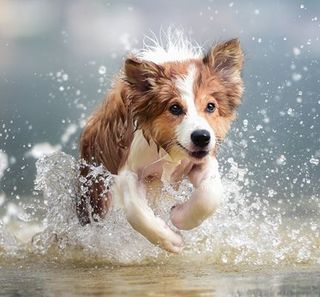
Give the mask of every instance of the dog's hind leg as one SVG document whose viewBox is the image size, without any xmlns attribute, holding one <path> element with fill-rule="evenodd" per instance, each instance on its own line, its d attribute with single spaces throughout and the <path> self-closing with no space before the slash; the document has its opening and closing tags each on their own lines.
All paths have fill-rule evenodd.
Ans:
<svg viewBox="0 0 320 297">
<path fill-rule="evenodd" d="M 89 197 L 85 195 L 82 195 L 79 200 L 76 204 L 76 210 L 79 221 L 82 226 L 83 226 L 92 222 L 92 220 L 97 221 L 104 218 L 111 206 L 112 197 L 110 192 L 108 192 L 103 195 L 101 195 L 102 192 L 99 186 L 93 186 L 90 191 Z"/>
<path fill-rule="evenodd" d="M 115 179 L 115 183 L 112 188 L 113 192 L 113 197 L 117 197 L 120 198 L 126 214 L 127 219 L 131 226 L 148 240 L 155 245 L 158 245 L 162 248 L 170 252 L 177 253 L 181 251 L 183 245 L 183 241 L 181 236 L 170 229 L 168 225 L 160 218 L 155 215 L 147 203 L 145 190 L 142 184 L 139 182 L 136 174 L 130 171 L 122 171 Z"/>
<path fill-rule="evenodd" d="M 104 218 L 108 211 L 111 206 L 112 197 L 110 191 L 105 191 L 105 187 L 100 177 L 101 176 L 92 177 L 88 178 L 88 174 L 89 170 L 87 167 L 83 167 L 80 171 L 82 176 L 85 180 L 81 185 L 83 190 L 76 204 L 76 211 L 79 221 L 81 225 L 91 224 L 92 220 L 97 221 L 100 219 Z"/>
</svg>

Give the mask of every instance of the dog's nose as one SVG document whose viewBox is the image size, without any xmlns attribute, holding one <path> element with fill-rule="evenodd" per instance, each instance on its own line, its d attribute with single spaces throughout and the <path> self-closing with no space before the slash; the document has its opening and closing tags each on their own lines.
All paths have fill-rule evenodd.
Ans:
<svg viewBox="0 0 320 297">
<path fill-rule="evenodd" d="M 205 130 L 195 130 L 191 135 L 191 139 L 194 145 L 195 145 L 198 147 L 203 148 L 207 146 L 209 144 L 210 140 L 210 135 L 209 131 Z"/>
</svg>

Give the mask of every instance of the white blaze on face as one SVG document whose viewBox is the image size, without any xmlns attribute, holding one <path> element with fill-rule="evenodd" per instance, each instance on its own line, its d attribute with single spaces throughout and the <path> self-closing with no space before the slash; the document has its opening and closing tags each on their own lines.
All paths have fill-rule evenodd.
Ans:
<svg viewBox="0 0 320 297">
<path fill-rule="evenodd" d="M 176 133 L 178 142 L 187 149 L 191 151 L 195 150 L 192 143 L 191 139 L 191 135 L 194 131 L 199 130 L 206 130 L 210 132 L 211 139 L 207 149 L 209 150 L 213 149 L 215 144 L 215 137 L 214 133 L 209 124 L 204 117 L 200 116 L 197 110 L 195 102 L 194 88 L 194 84 L 197 70 L 195 65 L 193 64 L 189 66 L 187 75 L 176 80 L 176 85 L 181 95 L 182 99 L 186 101 L 187 110 L 183 120 L 176 128 Z"/>
</svg>

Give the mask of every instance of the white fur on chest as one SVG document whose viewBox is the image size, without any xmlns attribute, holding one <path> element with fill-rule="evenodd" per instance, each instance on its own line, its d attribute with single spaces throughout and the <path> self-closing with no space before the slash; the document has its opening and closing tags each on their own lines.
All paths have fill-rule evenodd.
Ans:
<svg viewBox="0 0 320 297">
<path fill-rule="evenodd" d="M 129 170 L 137 174 L 139 179 L 143 180 L 148 177 L 154 177 L 162 180 L 163 181 L 172 181 L 172 178 L 177 179 L 176 174 L 179 170 L 179 177 L 187 173 L 183 169 L 188 167 L 185 161 L 176 161 L 172 160 L 170 156 L 162 149 L 158 150 L 156 144 L 151 140 L 149 144 L 145 139 L 141 130 L 135 132 L 134 139 L 132 143 L 130 148 L 130 152 L 126 163 L 124 167 L 125 170 Z"/>
</svg>

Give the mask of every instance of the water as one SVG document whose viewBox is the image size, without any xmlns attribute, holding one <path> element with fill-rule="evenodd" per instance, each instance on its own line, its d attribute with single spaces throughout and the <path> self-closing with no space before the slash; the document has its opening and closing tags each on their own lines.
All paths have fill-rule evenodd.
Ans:
<svg viewBox="0 0 320 297">
<path fill-rule="evenodd" d="M 11 201 L 2 193 L 0 204 L 6 205 L 0 211 L 0 296 L 78 296 L 91 294 L 116 296 L 120 295 L 135 296 L 147 295 L 167 296 L 320 296 L 320 228 L 319 219 L 320 211 L 319 184 L 310 181 L 315 177 L 310 174 L 308 178 L 292 184 L 296 193 L 303 184 L 302 194 L 291 197 L 285 189 L 281 190 L 277 184 L 268 184 L 263 195 L 259 194 L 261 181 L 249 167 L 230 156 L 240 151 L 246 161 L 246 152 L 241 145 L 227 139 L 219 156 L 225 191 L 224 204 L 215 215 L 195 230 L 182 232 L 186 247 L 180 255 L 171 255 L 152 245 L 130 227 L 121 209 L 114 208 L 105 219 L 83 227 L 79 225 L 74 209 L 76 198 L 79 192 L 79 161 L 71 155 L 60 152 L 39 158 L 36 163 L 37 172 L 33 197 L 19 197 Z M 151 205 L 155 212 L 167 222 L 170 209 L 174 203 L 188 198 L 193 188 L 185 179 L 177 189 L 169 185 L 165 185 L 160 201 Z M 275 163 L 279 176 L 286 170 L 289 160 L 280 154 Z M 303 169 L 305 176 L 319 165 L 316 157 L 312 157 Z M 92 168 L 93 172 L 104 176 L 106 185 L 113 180 L 102 166 Z M 4 161 L 1 174 L 5 173 L 9 157 L 3 152 L 0 156 Z M 309 184 L 310 193 L 305 190 Z M 245 121 L 244 130 L 249 125 Z"/>
<path fill-rule="evenodd" d="M 113 208 L 103 220 L 84 227 L 80 226 L 74 210 L 76 198 L 79 192 L 79 162 L 73 157 L 64 153 L 57 153 L 47 157 L 42 157 L 37 162 L 36 188 L 41 196 L 30 205 L 18 206 L 12 204 L 3 216 L 0 231 L 1 255 L 5 260 L 8 255 L 17 258 L 42 255 L 46 258 L 53 256 L 61 261 L 68 260 L 90 261 L 92 259 L 115 265 L 150 264 L 170 263 L 173 259 L 179 258 L 182 262 L 210 264 L 214 267 L 230 270 L 254 270 L 264 268 L 304 265 L 312 266 L 320 264 L 320 238 L 318 217 L 320 201 L 316 196 L 309 198 L 315 208 L 307 217 L 302 218 L 289 212 L 285 205 L 274 203 L 264 197 L 256 198 L 245 185 L 249 183 L 247 169 L 241 169 L 231 158 L 227 161 L 230 165 L 229 171 L 224 175 L 225 199 L 224 204 L 215 215 L 206 221 L 201 227 L 191 231 L 181 231 L 185 241 L 185 248 L 180 256 L 170 255 L 149 243 L 129 226 L 121 209 Z M 187 199 L 191 193 L 192 187 L 185 179 L 176 190 L 170 185 L 165 185 L 160 201 L 152 205 L 156 214 L 168 222 L 170 209 L 177 200 Z M 93 168 L 93 172 L 109 174 L 100 166 Z M 304 210 L 310 205 L 299 205 Z"/>
<path fill-rule="evenodd" d="M 61 152 L 38 158 L 36 163 L 37 173 L 35 181 L 35 191 L 32 198 L 23 199 L 18 203 L 9 202 L 2 211 L 0 225 L 0 296 L 86 296 L 90 295 L 133 296 L 149 295 L 158 296 L 320 296 L 320 227 L 319 223 L 320 199 L 316 194 L 300 200 L 273 199 L 277 192 L 271 186 L 262 198 L 252 191 L 255 182 L 249 169 L 240 165 L 231 157 L 221 157 L 225 193 L 223 206 L 199 228 L 191 231 L 181 231 L 186 245 L 181 255 L 172 255 L 152 245 L 130 227 L 122 210 L 114 207 L 104 219 L 83 227 L 79 224 L 75 211 L 75 204 L 79 191 L 79 168 L 82 163 L 72 156 Z M 178 201 L 188 199 L 193 187 L 187 180 L 183 180 L 178 188 L 166 183 L 158 201 L 151 203 L 155 213 L 168 222 L 170 208 Z M 103 176 L 106 186 L 112 183 L 112 175 L 101 166 L 92 166 L 92 175 Z M 226 147 L 232 148 L 233 144 L 226 141 Z M 7 160 L 7 156 L 2 153 L 2 158 Z M 152 184 L 148 189 L 152 195 Z M 313 159 L 309 166 L 315 165 Z M 284 162 L 283 157 L 278 167 Z"/>
<path fill-rule="evenodd" d="M 320 276 L 319 271 L 311 269 L 288 269 L 275 272 L 271 270 L 250 272 L 230 272 L 218 271 L 207 265 L 191 265 L 178 262 L 161 266 L 155 265 L 125 266 L 109 266 L 98 264 L 94 266 L 76 263 L 63 263 L 50 264 L 33 261 L 33 263 L 27 263 L 22 267 L 2 266 L 4 272 L 0 276 L 0 285 L 1 289 L 0 296 L 70 296 L 157 296 L 239 296 L 319 296 L 320 292 L 319 280 Z"/>
<path fill-rule="evenodd" d="M 4 16 L 0 21 L 1 56 L 0 145 L 0 296 L 77 296 L 81 295 L 178 296 L 320 296 L 320 218 L 319 81 L 319 1 L 173 1 L 169 8 L 161 2 L 140 1 L 129 7 L 124 1 L 105 3 L 70 0 L 53 2 L 45 1 L 40 5 L 25 1 L 0 1 L 0 8 Z M 198 229 L 182 233 L 186 245 L 181 255 L 170 255 L 149 243 L 128 225 L 121 209 L 113 209 L 104 220 L 81 228 L 73 211 L 78 189 L 78 141 L 81 128 L 94 107 L 99 104 L 128 51 L 141 47 L 143 35 L 151 28 L 156 33 L 168 24 L 183 26 L 199 44 L 207 48 L 211 43 L 239 36 L 246 56 L 243 76 L 246 88 L 238 119 L 220 150 L 218 157 L 225 187 L 225 205 Z M 161 202 L 152 204 L 155 213 L 167 221 L 169 209 L 178 200 L 185 200 L 192 190 L 185 180 L 178 189 L 166 184 Z M 94 169 L 104 175 L 108 184 L 108 174 L 102 167 Z M 24 17 L 16 18 L 13 12 L 20 10 Z"/>
</svg>

